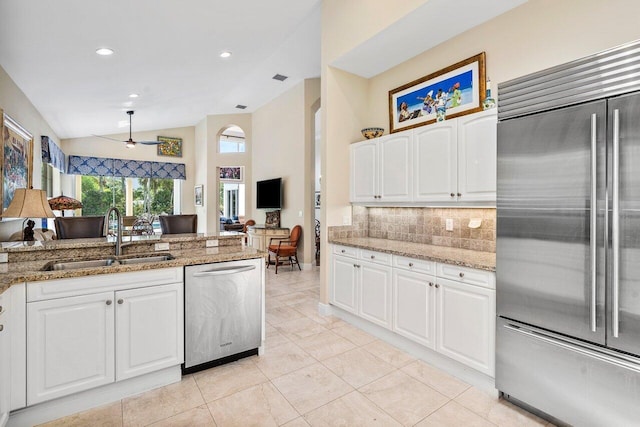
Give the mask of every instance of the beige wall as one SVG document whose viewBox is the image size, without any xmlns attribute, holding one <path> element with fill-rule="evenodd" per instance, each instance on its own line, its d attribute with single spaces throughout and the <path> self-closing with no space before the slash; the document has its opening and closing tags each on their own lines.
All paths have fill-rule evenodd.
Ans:
<svg viewBox="0 0 640 427">
<path fill-rule="evenodd" d="M 636 22 L 640 9 L 640 3 L 633 0 L 612 0 L 605 2 L 598 0 L 531 0 L 523 5 L 405 62 L 369 80 L 334 69 L 330 65 L 334 60 L 425 2 L 423 1 L 398 2 L 371 1 L 371 7 L 355 7 L 366 1 L 324 0 L 322 4 L 322 54 L 321 65 L 323 112 L 322 125 L 322 192 L 324 197 L 321 215 L 323 227 L 342 225 L 344 216 L 350 216 L 348 188 L 348 144 L 362 139 L 358 131 L 365 126 L 382 126 L 388 131 L 388 91 L 394 88 L 482 51 L 487 53 L 487 72 L 493 83 L 494 93 L 498 83 L 521 75 L 575 59 L 622 43 L 640 38 L 640 28 Z M 327 302 L 327 285 L 328 263 L 323 263 L 321 274 L 321 300 Z M 322 256 L 324 260 L 330 259 L 325 239 Z M 615 25 L 606 19 L 615 14 Z"/>
<path fill-rule="evenodd" d="M 320 79 L 310 79 L 299 84 L 253 113 L 253 178 L 251 185 L 255 192 L 255 182 L 261 180 L 282 177 L 284 190 L 284 204 L 281 214 L 281 226 L 289 228 L 300 224 L 303 228 L 303 237 L 299 251 L 300 261 L 310 264 L 314 247 L 313 221 L 315 213 L 313 207 L 313 144 L 314 138 L 312 125 L 320 94 Z M 255 201 L 252 197 L 250 204 L 254 218 L 258 224 L 265 222 L 265 211 L 255 209 Z"/>
<path fill-rule="evenodd" d="M 42 164 L 41 159 L 40 139 L 42 135 L 46 135 L 53 139 L 56 143 L 60 144 L 60 140 L 29 100 L 5 71 L 1 66 L 0 68 L 0 110 L 9 115 L 33 135 L 34 139 L 33 169 L 32 176 L 34 188 L 41 188 L 41 168 Z M 22 220 L 3 220 L 0 224 L 0 241 L 7 240 L 12 233 L 21 229 Z M 59 173 L 55 172 L 53 193 L 59 192 Z"/>
<path fill-rule="evenodd" d="M 209 153 L 207 141 L 207 119 L 205 118 L 195 125 L 195 151 L 197 154 L 195 157 L 194 166 L 195 170 L 194 179 L 194 185 L 200 185 L 207 182 L 207 162 Z M 195 212 L 198 216 L 198 232 L 206 232 L 208 227 L 207 208 L 208 198 L 206 194 L 203 206 L 195 206 Z M 215 227 L 215 223 L 211 225 Z"/>
</svg>

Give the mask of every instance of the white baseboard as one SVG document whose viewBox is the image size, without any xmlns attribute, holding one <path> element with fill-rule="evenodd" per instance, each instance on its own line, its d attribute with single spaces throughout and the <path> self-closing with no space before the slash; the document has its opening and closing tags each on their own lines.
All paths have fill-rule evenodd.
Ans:
<svg viewBox="0 0 640 427">
<path fill-rule="evenodd" d="M 6 427 L 17 427 L 32 426 L 117 401 L 124 398 L 180 381 L 182 376 L 180 365 L 126 380 L 49 401 L 11 412 L 8 422 Z"/>
<path fill-rule="evenodd" d="M 332 305 L 319 303 L 318 310 L 321 315 L 333 315 L 359 328 L 381 340 L 386 342 L 431 365 L 455 377 L 492 395 L 497 396 L 498 392 L 495 388 L 495 379 L 489 376 L 421 345 L 399 335 L 389 330 L 372 323 Z"/>
</svg>

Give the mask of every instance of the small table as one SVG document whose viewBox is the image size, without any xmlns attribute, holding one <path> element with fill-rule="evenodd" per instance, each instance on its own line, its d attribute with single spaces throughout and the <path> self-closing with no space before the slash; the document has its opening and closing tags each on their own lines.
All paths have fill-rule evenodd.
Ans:
<svg viewBox="0 0 640 427">
<path fill-rule="evenodd" d="M 270 241 L 272 238 L 287 239 L 290 234 L 290 228 L 269 228 L 262 225 L 256 225 L 247 227 L 248 241 L 248 246 L 252 247 L 258 250 L 265 251 L 266 253 Z"/>
</svg>

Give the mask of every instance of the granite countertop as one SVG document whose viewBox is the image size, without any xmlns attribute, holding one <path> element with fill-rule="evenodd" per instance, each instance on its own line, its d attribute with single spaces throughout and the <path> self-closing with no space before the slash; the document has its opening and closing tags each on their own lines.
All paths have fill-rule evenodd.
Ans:
<svg viewBox="0 0 640 427">
<path fill-rule="evenodd" d="M 130 264 L 57 271 L 41 271 L 50 260 L 38 260 L 0 264 L 0 294 L 8 289 L 11 285 L 28 282 L 78 277 L 91 275 L 138 271 L 162 268 L 181 267 L 187 265 L 191 265 L 257 258 L 264 258 L 266 253 L 253 248 L 238 246 L 236 251 L 220 251 L 218 247 L 181 250 L 171 250 L 170 254 L 175 258 L 171 260 L 138 264 Z M 121 256 L 121 258 L 143 256 L 142 254 Z M 145 254 L 150 256 L 163 254 L 163 252 Z M 79 262 L 80 258 L 75 258 L 70 260 Z"/>
<path fill-rule="evenodd" d="M 496 255 L 495 253 L 448 247 L 375 238 L 337 238 L 328 240 L 332 244 L 337 244 L 371 250 L 419 259 L 429 260 L 449 264 L 495 272 L 496 266 Z"/>
</svg>

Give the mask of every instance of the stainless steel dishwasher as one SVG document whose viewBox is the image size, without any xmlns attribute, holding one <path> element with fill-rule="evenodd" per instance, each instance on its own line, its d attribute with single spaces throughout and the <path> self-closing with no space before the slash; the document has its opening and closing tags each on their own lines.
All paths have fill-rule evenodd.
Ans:
<svg viewBox="0 0 640 427">
<path fill-rule="evenodd" d="M 185 267 L 185 362 L 182 369 L 183 375 L 258 353 L 262 340 L 264 262 L 261 258 L 236 261 L 197 265 Z"/>
</svg>

